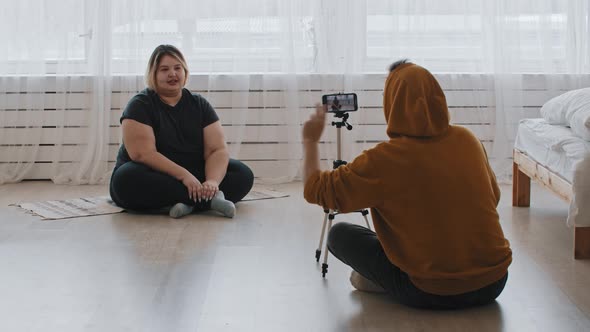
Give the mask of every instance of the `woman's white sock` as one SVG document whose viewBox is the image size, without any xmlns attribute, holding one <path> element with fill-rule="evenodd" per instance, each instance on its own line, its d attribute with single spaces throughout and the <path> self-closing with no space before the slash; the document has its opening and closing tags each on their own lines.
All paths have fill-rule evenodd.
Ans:
<svg viewBox="0 0 590 332">
<path fill-rule="evenodd" d="M 221 213 L 226 217 L 233 218 L 235 214 L 235 207 L 234 203 L 230 201 L 225 199 L 223 192 L 218 191 L 211 201 L 211 209 Z"/>
<path fill-rule="evenodd" d="M 169 211 L 169 216 L 173 218 L 180 218 L 189 214 L 193 212 L 193 206 L 187 205 L 183 203 L 176 203 Z"/>
</svg>

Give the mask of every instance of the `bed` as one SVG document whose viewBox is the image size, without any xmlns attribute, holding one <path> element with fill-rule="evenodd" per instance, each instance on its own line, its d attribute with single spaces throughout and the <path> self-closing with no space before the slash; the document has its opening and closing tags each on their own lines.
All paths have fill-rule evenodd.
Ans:
<svg viewBox="0 0 590 332">
<path fill-rule="evenodd" d="M 567 224 L 574 229 L 574 259 L 590 259 L 590 140 L 580 137 L 571 127 L 564 124 L 553 124 L 545 118 L 520 120 L 513 153 L 514 160 L 513 169 L 513 206 L 526 207 L 530 206 L 530 183 L 532 179 L 559 196 L 569 204 Z"/>
</svg>

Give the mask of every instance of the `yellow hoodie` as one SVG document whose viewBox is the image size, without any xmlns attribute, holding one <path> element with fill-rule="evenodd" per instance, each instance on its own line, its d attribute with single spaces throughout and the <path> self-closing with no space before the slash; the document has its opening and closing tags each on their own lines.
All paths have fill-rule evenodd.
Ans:
<svg viewBox="0 0 590 332">
<path fill-rule="evenodd" d="M 308 202 L 343 212 L 348 212 L 371 207 L 372 218 L 377 236 L 389 260 L 410 276 L 415 286 L 428 293 L 442 295 L 454 295 L 476 290 L 493 283 L 505 275 L 512 259 L 512 252 L 501 228 L 496 208 L 500 197 L 500 191 L 483 147 L 477 138 L 466 128 L 450 125 L 448 109 L 443 91 L 431 73 L 419 66 L 407 62 L 395 69 L 386 80 L 383 104 L 389 140 L 365 151 L 351 162 L 332 171 L 317 172 L 309 177 L 305 184 L 304 197 Z"/>
</svg>

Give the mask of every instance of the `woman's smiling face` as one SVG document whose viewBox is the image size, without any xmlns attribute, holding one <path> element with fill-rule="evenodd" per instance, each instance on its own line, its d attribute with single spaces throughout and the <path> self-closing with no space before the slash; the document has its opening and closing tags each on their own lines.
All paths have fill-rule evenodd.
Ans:
<svg viewBox="0 0 590 332">
<path fill-rule="evenodd" d="M 157 93 L 170 94 L 180 93 L 186 82 L 186 75 L 183 67 L 180 61 L 169 55 L 164 55 L 159 63 L 156 73 Z"/>
</svg>

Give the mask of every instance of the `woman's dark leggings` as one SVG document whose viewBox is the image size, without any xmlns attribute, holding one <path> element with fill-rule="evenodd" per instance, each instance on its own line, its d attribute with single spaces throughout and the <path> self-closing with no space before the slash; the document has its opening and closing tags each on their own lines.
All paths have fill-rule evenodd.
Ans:
<svg viewBox="0 0 590 332">
<path fill-rule="evenodd" d="M 162 208 L 171 206 L 179 202 L 189 205 L 194 205 L 197 211 L 210 209 L 210 202 L 195 202 L 189 199 L 187 188 L 182 182 L 169 175 L 154 170 L 145 165 L 134 162 L 127 162 L 114 170 L 110 183 L 110 195 L 114 202 L 121 207 L 137 211 L 155 211 Z M 224 194 L 226 199 L 235 203 L 242 199 L 252 188 L 254 176 L 250 168 L 238 160 L 230 159 L 225 177 L 218 187 Z M 204 176 L 193 173 L 199 181 L 204 182 Z"/>
<path fill-rule="evenodd" d="M 332 226 L 328 235 L 328 249 L 332 254 L 366 278 L 372 281 L 383 288 L 397 301 L 408 306 L 431 309 L 457 309 L 482 305 L 491 303 L 501 294 L 507 280 L 507 274 L 499 280 L 492 284 L 477 290 L 457 295 L 443 296 L 427 293 L 414 286 L 407 274 L 402 271 L 388 260 L 378 239 L 376 233 L 364 227 L 344 222 L 338 222 Z"/>
</svg>

